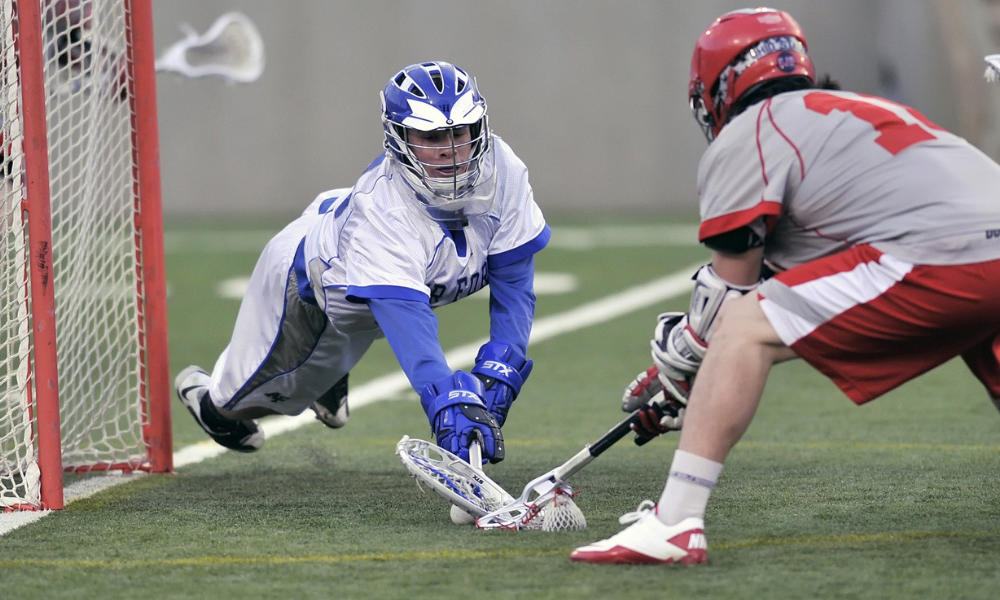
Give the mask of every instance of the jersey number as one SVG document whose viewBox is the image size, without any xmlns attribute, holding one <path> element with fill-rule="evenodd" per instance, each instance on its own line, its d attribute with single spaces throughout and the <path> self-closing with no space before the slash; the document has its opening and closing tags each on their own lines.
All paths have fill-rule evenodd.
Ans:
<svg viewBox="0 0 1000 600">
<path fill-rule="evenodd" d="M 804 98 L 806 108 L 827 116 L 834 110 L 848 112 L 873 126 L 880 134 L 875 141 L 894 156 L 911 145 L 937 138 L 931 131 L 945 131 L 914 109 L 879 99 L 880 104 L 860 98 L 849 98 L 821 92 L 806 94 Z M 896 112 L 885 107 L 881 103 L 890 104 L 899 112 L 904 112 L 919 122 L 909 124 Z"/>
</svg>

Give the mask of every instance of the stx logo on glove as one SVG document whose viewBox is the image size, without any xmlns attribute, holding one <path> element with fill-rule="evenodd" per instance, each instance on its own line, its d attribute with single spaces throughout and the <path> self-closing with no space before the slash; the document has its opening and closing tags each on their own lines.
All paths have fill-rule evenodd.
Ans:
<svg viewBox="0 0 1000 600">
<path fill-rule="evenodd" d="M 478 404 L 482 402 L 479 396 L 473 392 L 466 390 L 462 390 L 460 389 L 451 391 L 448 395 L 448 399 L 451 400 L 458 398 L 467 398 L 472 402 Z"/>
<path fill-rule="evenodd" d="M 481 367 L 488 370 L 496 371 L 508 378 L 514 370 L 512 366 L 492 360 L 488 360 L 481 363 Z"/>
</svg>

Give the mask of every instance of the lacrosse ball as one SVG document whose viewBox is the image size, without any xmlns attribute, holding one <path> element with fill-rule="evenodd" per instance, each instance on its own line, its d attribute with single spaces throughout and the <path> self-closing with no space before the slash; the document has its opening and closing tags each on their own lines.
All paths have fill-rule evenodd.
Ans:
<svg viewBox="0 0 1000 600">
<path fill-rule="evenodd" d="M 467 512 L 456 505 L 451 505 L 450 516 L 453 523 L 460 525 L 468 525 L 476 523 L 476 517 Z"/>
</svg>

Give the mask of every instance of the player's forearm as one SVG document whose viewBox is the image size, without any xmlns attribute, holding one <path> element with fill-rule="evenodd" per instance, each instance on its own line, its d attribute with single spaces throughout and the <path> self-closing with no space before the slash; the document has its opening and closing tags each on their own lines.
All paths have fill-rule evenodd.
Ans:
<svg viewBox="0 0 1000 600">
<path fill-rule="evenodd" d="M 450 375 L 452 371 L 447 364 L 438 336 L 437 319 L 427 303 L 410 300 L 380 298 L 368 300 L 369 307 L 383 332 L 403 370 L 415 390 L 419 393 L 427 385 Z"/>
<path fill-rule="evenodd" d="M 490 313 L 491 321 L 490 334 L 491 340 L 508 343 L 518 348 L 525 355 L 535 310 L 535 296 L 533 291 L 534 273 L 534 264 L 533 255 L 517 262 L 490 270 Z"/>
</svg>

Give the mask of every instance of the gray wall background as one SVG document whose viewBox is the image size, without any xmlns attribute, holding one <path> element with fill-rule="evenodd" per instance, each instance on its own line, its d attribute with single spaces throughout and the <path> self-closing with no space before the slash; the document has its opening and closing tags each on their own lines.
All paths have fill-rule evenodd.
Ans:
<svg viewBox="0 0 1000 600">
<path fill-rule="evenodd" d="M 364 0 L 352 1 L 286 0 L 157 0 L 154 4 L 155 43 L 158 55 L 182 36 L 177 26 L 184 21 L 203 33 L 220 13 L 242 11 L 258 25 L 265 40 L 267 64 L 262 78 L 250 85 L 229 85 L 214 79 L 186 80 L 168 73 L 157 76 L 164 208 L 167 216 L 296 214 L 321 190 L 350 185 L 381 148 L 378 90 L 406 64 L 437 59 L 452 61 L 475 75 L 489 105 L 492 126 L 528 164 L 537 201 L 548 213 L 595 212 L 661 213 L 696 209 L 695 172 L 705 141 L 685 105 L 689 63 L 694 41 L 715 17 L 744 4 L 718 0 L 508 0 Z M 846 89 L 886 95 L 915 106 L 941 125 L 960 131 L 975 142 L 1000 144 L 988 139 L 1000 110 L 1000 86 L 989 87 L 982 79 L 982 46 L 992 42 L 975 15 L 998 4 L 995 0 L 791 0 L 777 3 L 803 24 L 818 71 L 832 74 Z M 961 57 L 939 41 L 943 35 L 979 35 L 978 46 Z M 959 4 L 965 7 L 958 17 L 949 16 Z M 995 50 L 1000 53 L 1000 16 Z"/>
</svg>

